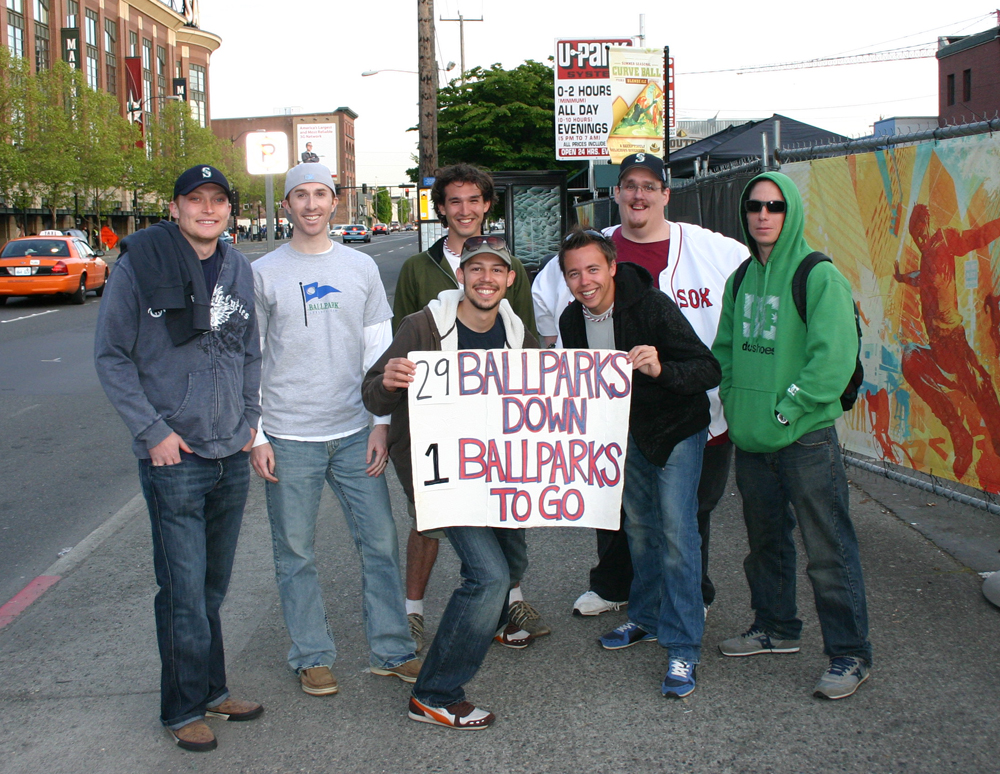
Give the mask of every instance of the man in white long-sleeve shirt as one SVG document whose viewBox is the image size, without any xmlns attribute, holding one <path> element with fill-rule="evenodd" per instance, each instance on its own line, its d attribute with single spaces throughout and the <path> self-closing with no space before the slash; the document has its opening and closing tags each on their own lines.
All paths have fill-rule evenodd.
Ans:
<svg viewBox="0 0 1000 774">
<path fill-rule="evenodd" d="M 337 654 L 320 590 L 314 556 L 314 532 L 324 480 L 337 495 L 361 558 L 365 625 L 372 673 L 414 682 L 420 668 L 405 612 L 396 530 L 383 474 L 388 458 L 386 443 L 389 417 L 376 417 L 372 430 L 360 395 L 363 376 L 391 342 L 391 312 L 376 264 L 365 254 L 330 241 L 327 227 L 338 202 L 330 170 L 319 163 L 302 163 L 286 174 L 284 207 L 294 226 L 293 239 L 254 263 L 255 298 L 264 357 L 261 382 L 262 426 L 250 458 L 253 468 L 266 482 L 268 512 L 272 530 L 276 576 L 286 625 L 292 641 L 287 663 L 298 673 L 303 692 L 318 696 L 334 694 L 339 689 L 331 668 Z"/>
</svg>

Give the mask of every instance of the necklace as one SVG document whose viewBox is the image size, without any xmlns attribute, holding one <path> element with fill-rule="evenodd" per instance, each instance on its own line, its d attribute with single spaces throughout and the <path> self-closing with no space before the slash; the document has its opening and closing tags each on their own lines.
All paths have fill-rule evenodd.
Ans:
<svg viewBox="0 0 1000 774">
<path fill-rule="evenodd" d="M 604 322 L 611 317 L 614 309 L 614 303 L 609 307 L 605 312 L 598 316 L 593 315 L 585 306 L 582 306 L 584 317 L 591 322 L 596 323 Z"/>
</svg>

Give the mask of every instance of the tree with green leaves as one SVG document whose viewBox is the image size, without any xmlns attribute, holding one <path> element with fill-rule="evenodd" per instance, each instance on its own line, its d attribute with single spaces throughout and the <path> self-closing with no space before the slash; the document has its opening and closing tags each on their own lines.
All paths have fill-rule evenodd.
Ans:
<svg viewBox="0 0 1000 774">
<path fill-rule="evenodd" d="M 26 93 L 31 77 L 26 60 L 12 56 L 6 46 L 0 46 L 0 196 L 7 206 L 25 208 L 30 205 L 31 194 L 27 187 L 27 161 L 24 151 L 24 144 L 28 134 L 24 119 L 27 99 Z"/>
<path fill-rule="evenodd" d="M 410 220 L 410 202 L 405 194 L 397 200 L 397 205 L 398 221 L 402 224 L 404 224 Z"/>
<path fill-rule="evenodd" d="M 27 164 L 26 180 L 33 192 L 38 194 L 50 211 L 52 227 L 59 228 L 58 210 L 68 207 L 81 180 L 82 160 L 88 149 L 76 147 L 85 134 L 78 130 L 76 114 L 78 97 L 86 88 L 82 74 L 60 60 L 50 69 L 39 72 L 28 84 L 24 118 L 27 131 L 22 147 Z"/>
<path fill-rule="evenodd" d="M 551 169 L 577 170 L 583 168 L 582 162 L 560 162 L 555 159 L 553 69 L 545 63 L 529 60 L 510 70 L 504 70 L 499 63 L 488 68 L 476 67 L 466 72 L 465 83 L 455 79 L 438 91 L 438 152 L 440 166 L 463 162 L 476 164 L 492 171 Z M 408 170 L 412 180 L 415 170 Z"/>
<path fill-rule="evenodd" d="M 376 193 L 375 198 L 375 214 L 378 222 L 388 224 L 392 219 L 392 202 L 390 192 L 385 188 L 379 188 Z"/>
</svg>

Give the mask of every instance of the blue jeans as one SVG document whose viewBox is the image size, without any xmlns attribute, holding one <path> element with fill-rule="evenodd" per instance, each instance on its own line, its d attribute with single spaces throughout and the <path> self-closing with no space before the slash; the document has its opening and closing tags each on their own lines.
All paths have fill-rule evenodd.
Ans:
<svg viewBox="0 0 1000 774">
<path fill-rule="evenodd" d="M 161 660 L 161 722 L 173 730 L 204 716 L 206 707 L 218 705 L 228 697 L 222 630 L 219 612 L 228 588 L 249 485 L 248 453 L 239 452 L 229 457 L 207 463 L 184 460 L 172 466 L 153 466 L 148 459 L 139 461 L 139 477 L 150 515 L 155 576 L 159 589 L 154 601 L 158 644 Z"/>
<path fill-rule="evenodd" d="M 290 667 L 296 671 L 317 666 L 333 666 L 337 653 L 320 590 L 314 552 L 315 529 L 324 482 L 328 482 L 340 503 L 362 564 L 363 615 L 370 652 L 370 665 L 388 669 L 415 658 L 415 644 L 409 634 L 399 562 L 397 533 L 384 476 L 371 477 L 366 474 L 367 428 L 356 433 L 327 442 L 308 442 L 271 438 L 278 484 L 266 482 L 267 507 L 271 526 L 276 577 L 286 626 L 293 643 L 287 656 Z"/>
<path fill-rule="evenodd" d="M 872 651 L 868 636 L 867 604 L 857 539 L 849 514 L 848 487 L 835 428 L 831 426 L 805 434 L 794 443 L 773 453 L 752 453 L 736 449 L 736 481 L 742 496 L 750 551 L 744 562 L 756 625 L 778 639 L 799 639 L 802 627 L 796 608 L 796 551 L 792 534 L 797 519 L 808 559 L 807 572 L 812 584 L 827 657 L 855 656 L 871 664 Z"/>
<path fill-rule="evenodd" d="M 701 542 L 697 523 L 698 489 L 707 430 L 701 430 L 675 445 L 664 468 L 655 467 L 641 452 L 630 433 L 626 459 L 623 498 L 626 531 L 632 560 L 634 577 L 629 596 L 629 619 L 645 630 L 656 634 L 659 644 L 668 649 L 671 657 L 699 663 L 704 624 L 704 612 L 701 588 Z"/>
<path fill-rule="evenodd" d="M 514 534 L 520 530 L 480 527 L 449 527 L 444 530 L 461 562 L 462 585 L 452 593 L 412 692 L 417 700 L 431 707 L 446 707 L 465 699 L 464 684 L 473 678 L 481 665 L 496 632 L 507 621 L 507 602 L 511 576 L 509 566 L 512 546 L 518 542 Z"/>
</svg>

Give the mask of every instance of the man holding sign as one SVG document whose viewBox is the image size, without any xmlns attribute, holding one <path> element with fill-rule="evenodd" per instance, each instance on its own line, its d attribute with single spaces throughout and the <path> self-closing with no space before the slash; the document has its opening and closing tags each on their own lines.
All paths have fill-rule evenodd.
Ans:
<svg viewBox="0 0 1000 774">
<path fill-rule="evenodd" d="M 699 478 L 710 415 L 707 391 L 720 384 L 720 366 L 674 302 L 654 287 L 651 275 L 643 267 L 629 263 L 616 264 L 615 244 L 599 232 L 575 230 L 566 237 L 559 254 L 560 267 L 576 300 L 560 316 L 560 331 L 565 347 L 625 350 L 634 369 L 623 499 L 625 525 L 635 573 L 629 596 L 629 621 L 600 638 L 601 646 L 614 650 L 655 639 L 669 651 L 669 667 L 662 684 L 663 695 L 682 698 L 694 691 L 704 625 L 701 591 L 701 557 L 697 518 Z"/>
<path fill-rule="evenodd" d="M 537 342 L 503 296 L 515 281 L 512 258 L 503 239 L 495 236 L 471 236 L 465 241 L 456 275 L 463 289 L 444 290 L 422 310 L 404 317 L 390 346 L 364 378 L 363 395 L 366 407 L 377 415 L 392 414 L 388 443 L 393 462 L 408 498 L 414 499 L 410 452 L 408 391 L 416 373 L 416 364 L 406 357 L 410 351 L 475 350 L 537 348 Z M 461 562 L 462 585 L 452 594 L 409 700 L 409 716 L 412 720 L 461 729 L 480 729 L 492 724 L 496 716 L 467 702 L 463 687 L 477 672 L 494 636 L 504 639 L 507 645 L 524 647 L 532 635 L 514 626 L 506 626 L 508 590 L 511 576 L 523 569 L 511 565 L 524 555 L 516 547 L 521 530 L 457 526 L 444 529 Z"/>
</svg>

